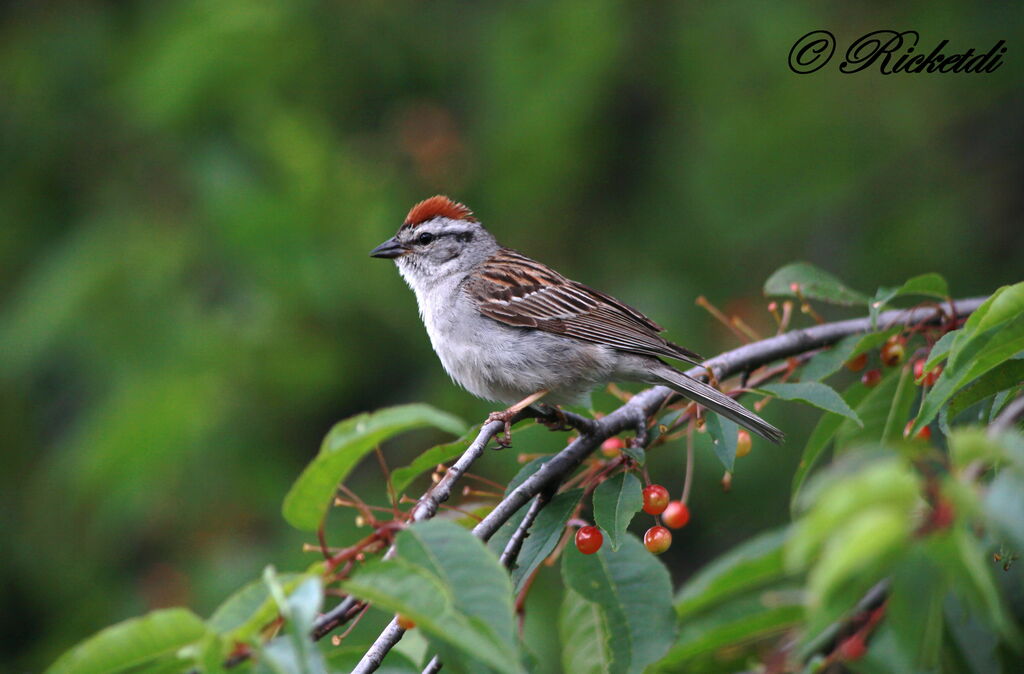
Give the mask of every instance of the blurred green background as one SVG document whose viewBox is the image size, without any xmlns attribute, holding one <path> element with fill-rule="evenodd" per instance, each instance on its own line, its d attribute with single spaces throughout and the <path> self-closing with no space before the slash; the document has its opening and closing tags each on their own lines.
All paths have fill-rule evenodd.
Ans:
<svg viewBox="0 0 1024 674">
<path fill-rule="evenodd" d="M 693 303 L 700 294 L 761 330 L 772 328 L 759 291 L 768 273 L 791 260 L 807 259 L 866 291 L 931 270 L 944 274 L 957 295 L 981 294 L 1020 278 L 1024 265 L 1024 84 L 1020 3 L 887 5 L 612 2 L 601 0 L 511 3 L 255 1 L 249 2 L 27 2 L 7 4 L 0 25 L 0 432 L 3 446 L 0 669 L 36 671 L 81 638 L 112 622 L 161 606 L 186 604 L 205 614 L 269 563 L 289 571 L 313 561 L 279 515 L 283 495 L 332 423 L 358 411 L 422 400 L 476 422 L 492 408 L 452 386 L 432 353 L 410 293 L 391 264 L 366 257 L 369 249 L 394 232 L 412 203 L 440 191 L 469 204 L 500 240 L 639 307 L 667 327 L 671 338 L 708 355 L 736 346 L 738 341 Z M 666 556 L 678 581 L 723 548 L 788 518 L 789 479 L 814 414 L 772 405 L 765 414 L 791 434 L 781 449 L 760 444 L 739 464 L 730 494 L 721 493 L 717 461 L 701 456 L 691 504 L 696 517 Z M 854 38 L 881 28 L 916 29 L 927 46 L 949 38 L 951 52 L 1009 41 L 1002 69 L 987 75 L 840 75 L 839 54 Z M 841 45 L 833 63 L 813 75 L 793 75 L 786 60 L 795 39 L 817 27 L 832 29 Z M 655 456 L 653 473 L 677 494 L 683 480 L 679 447 Z M 417 433 L 384 448 L 394 466 L 443 437 Z M 382 504 L 379 470 L 371 460 L 348 484 Z M 331 517 L 331 542 L 340 544 L 358 537 L 348 513 Z M 482 465 L 481 472 L 506 480 L 515 463 L 512 452 Z M 512 451 L 552 448 L 565 438 L 532 433 Z M 530 625 L 543 624 L 551 609 L 539 598 Z"/>
</svg>

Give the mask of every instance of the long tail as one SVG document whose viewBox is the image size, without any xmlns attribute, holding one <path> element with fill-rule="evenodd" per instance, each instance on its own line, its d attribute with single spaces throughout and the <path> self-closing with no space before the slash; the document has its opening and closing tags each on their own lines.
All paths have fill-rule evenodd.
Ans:
<svg viewBox="0 0 1024 674">
<path fill-rule="evenodd" d="M 772 442 L 778 444 L 785 438 L 784 433 L 738 403 L 711 386 L 688 376 L 662 362 L 652 373 L 658 381 L 652 382 L 666 385 L 679 393 Z"/>
</svg>

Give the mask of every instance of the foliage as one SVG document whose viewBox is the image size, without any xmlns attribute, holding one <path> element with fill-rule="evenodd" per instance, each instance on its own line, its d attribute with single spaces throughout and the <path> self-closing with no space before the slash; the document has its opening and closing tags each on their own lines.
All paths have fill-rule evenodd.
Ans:
<svg viewBox="0 0 1024 674">
<path fill-rule="evenodd" d="M 576 672 L 727 671 L 771 660 L 794 672 L 839 662 L 853 671 L 956 671 L 967 661 L 978 671 L 999 671 L 1024 654 L 1021 606 L 1009 599 L 1024 586 L 1015 559 L 1024 545 L 1024 433 L 984 431 L 1024 388 L 1016 329 L 1024 323 L 1024 282 L 998 289 L 967 318 L 945 315 L 930 323 L 905 323 L 846 338 L 784 368 L 762 368 L 785 381 L 759 383 L 758 394 L 822 411 L 792 483 L 793 523 L 743 543 L 694 574 L 673 597 L 667 569 L 628 530 L 641 509 L 641 479 L 651 467 L 633 451 L 611 451 L 560 478 L 561 487 L 511 514 L 486 544 L 460 523 L 440 520 L 407 523 L 394 503 L 394 521 L 380 520 L 364 503 L 351 504 L 366 515 L 375 533 L 354 546 L 328 552 L 326 561 L 300 574 L 278 575 L 268 568 L 262 581 L 233 594 L 206 622 L 184 609 L 158 611 L 104 630 L 71 650 L 50 669 L 55 672 L 117 671 L 140 665 L 165 671 L 222 671 L 234 657 L 234 671 L 325 672 L 352 665 L 350 641 L 342 654 L 309 638 L 329 586 L 411 623 L 426 646 L 415 659 L 397 653 L 384 661 L 402 672 L 436 655 L 453 671 L 527 672 L 535 665 L 530 642 L 516 633 L 516 615 L 545 561 L 561 558 L 562 595 L 558 623 L 563 669 Z M 459 434 L 465 425 L 427 406 L 406 406 L 355 417 L 336 424 L 307 470 L 330 473 L 321 480 L 299 478 L 285 500 L 285 515 L 295 503 L 325 503 L 324 481 L 344 479 L 356 462 L 385 438 L 426 422 Z M 848 359 L 899 339 L 912 358 L 892 366 L 873 389 L 857 381 L 839 394 L 826 382 L 839 376 L 835 352 Z M 804 263 L 791 291 L 802 303 L 813 297 L 844 304 L 860 294 Z M 736 466 L 736 431 L 709 414 L 702 453 Z M 661 417 L 647 453 L 672 442 L 683 428 L 692 447 L 696 418 L 684 404 Z M 588 505 L 610 543 L 587 555 L 566 543 Z M 409 465 L 401 484 L 468 445 L 469 437 L 428 451 Z M 549 453 L 529 461 L 507 485 L 505 497 L 554 458 Z M 933 386 L 910 372 L 941 360 L 946 364 Z M 913 292 L 946 287 L 940 276 L 907 282 Z M 765 292 L 792 270 L 788 266 L 770 279 Z M 292 522 L 305 531 L 323 516 Z M 373 558 L 392 539 L 393 553 Z M 832 461 L 812 473 L 832 447 Z M 815 285 L 814 293 L 802 292 L 805 280 Z"/>
<path fill-rule="evenodd" d="M 343 481 L 361 459 L 382 441 L 408 429 L 431 425 L 457 435 L 465 432 L 465 423 L 451 416 L 426 405 L 404 405 L 357 416 L 338 423 L 330 431 L 323 442 L 318 456 L 307 466 L 285 498 L 283 509 L 284 517 L 292 526 L 307 531 L 315 531 L 325 516 L 338 483 Z"/>
<path fill-rule="evenodd" d="M 1024 14 L 1015 3 L 796 3 L 632 3 L 609 0 L 555 0 L 521 3 L 315 2 L 296 0 L 148 2 L 6 2 L 0 28 L 0 204 L 0 522 L 4 530 L 1 670 L 38 672 L 98 628 L 161 608 L 186 605 L 205 618 L 249 580 L 273 613 L 260 569 L 305 570 L 319 553 L 302 549 L 313 537 L 287 526 L 280 502 L 338 419 L 420 400 L 474 423 L 493 408 L 453 386 L 432 352 L 409 292 L 390 264 L 366 258 L 367 250 L 392 234 L 413 202 L 440 191 L 466 201 L 499 239 L 635 306 L 666 327 L 668 338 L 706 355 L 739 345 L 736 333 L 708 318 L 691 300 L 702 293 L 762 336 L 776 330 L 755 283 L 790 260 L 808 260 L 871 298 L 874 284 L 897 289 L 910 277 L 938 269 L 958 296 L 981 294 L 1019 279 L 1024 236 L 1019 215 L 1024 83 L 1012 36 L 1024 33 Z M 817 411 L 774 400 L 764 412 L 790 435 L 789 445 L 736 460 L 733 490 L 719 490 L 720 461 L 698 460 L 689 501 L 695 517 L 663 559 L 677 585 L 736 543 L 789 521 L 790 481 Z M 794 75 L 785 65 L 786 51 L 810 26 L 831 28 L 841 44 L 870 29 L 903 25 L 959 51 L 1010 36 L 1010 56 L 997 72 L 976 76 Z M 560 657 L 558 568 L 540 565 L 523 623 L 539 672 L 555 672 Z M 472 472 L 503 485 L 521 468 L 517 455 L 551 453 L 565 445 L 564 435 L 520 426 L 514 452 L 487 452 Z M 666 445 L 649 453 L 648 469 L 677 495 L 683 484 L 685 447 L 674 428 Z M 387 464 L 401 467 L 450 436 L 426 427 L 384 441 Z M 334 510 L 325 523 L 328 542 L 345 547 L 366 536 L 365 517 Z M 350 473 L 348 485 L 375 506 L 388 502 L 374 456 Z M 370 613 L 328 659 L 342 671 L 385 618 Z M 457 447 L 424 458 L 400 494 L 417 499 Z M 485 515 L 493 485 L 470 477 L 462 509 Z M 417 661 L 425 643 L 408 635 L 388 660 Z M 826 380 L 856 410 L 855 389 L 844 369 Z M 709 434 L 696 432 L 692 439 L 697 457 L 713 456 Z M 595 408 L 607 411 L 616 400 L 598 391 Z M 992 398 L 995 409 L 1011 398 L 1012 388 Z M 974 403 L 956 422 L 979 417 Z M 254 635 L 270 620 L 254 614 Z M 828 320 L 844 312 L 816 306 Z M 936 299 L 909 295 L 891 303 Z"/>
</svg>

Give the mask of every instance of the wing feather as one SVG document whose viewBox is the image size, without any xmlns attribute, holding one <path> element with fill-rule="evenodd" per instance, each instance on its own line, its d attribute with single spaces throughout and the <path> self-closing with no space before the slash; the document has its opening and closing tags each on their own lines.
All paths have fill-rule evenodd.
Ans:
<svg viewBox="0 0 1024 674">
<path fill-rule="evenodd" d="M 465 282 L 464 289 L 475 300 L 484 315 L 512 326 L 533 328 L 608 346 L 622 351 L 658 357 L 663 356 L 699 364 L 702 359 L 695 353 L 666 340 L 658 334 L 663 328 L 640 312 L 608 295 L 571 280 L 513 250 L 502 249 L 483 264 L 482 268 Z"/>
</svg>

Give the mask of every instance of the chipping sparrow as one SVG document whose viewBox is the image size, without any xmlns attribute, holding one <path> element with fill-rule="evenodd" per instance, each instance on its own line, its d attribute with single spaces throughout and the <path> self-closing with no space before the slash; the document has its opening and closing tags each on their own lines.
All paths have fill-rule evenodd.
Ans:
<svg viewBox="0 0 1024 674">
<path fill-rule="evenodd" d="M 513 405 L 488 417 L 508 423 L 514 414 L 542 398 L 553 404 L 576 404 L 587 401 L 591 390 L 610 381 L 631 381 L 664 385 L 774 442 L 781 442 L 783 433 L 716 389 L 686 375 L 660 360 L 664 357 L 700 364 L 700 356 L 659 336 L 662 328 L 638 311 L 612 297 L 567 278 L 556 271 L 513 250 L 502 247 L 465 206 L 439 194 L 415 205 L 394 237 L 372 250 L 370 256 L 394 259 L 401 275 L 414 292 L 433 348 L 451 378 L 478 397 Z"/>
</svg>

